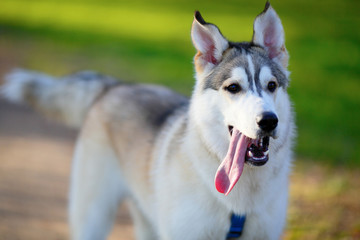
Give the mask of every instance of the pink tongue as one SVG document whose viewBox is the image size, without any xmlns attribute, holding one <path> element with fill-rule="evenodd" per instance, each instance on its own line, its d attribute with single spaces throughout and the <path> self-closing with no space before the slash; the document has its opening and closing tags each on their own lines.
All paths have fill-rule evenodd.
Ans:
<svg viewBox="0 0 360 240">
<path fill-rule="evenodd" d="M 245 160 L 245 155 L 248 144 L 251 142 L 251 139 L 240 133 L 237 129 L 233 128 L 232 134 L 228 151 L 226 156 L 220 165 L 216 173 L 215 180 L 215 185 L 218 192 L 228 195 L 235 185 L 239 179 L 243 171 Z"/>
</svg>

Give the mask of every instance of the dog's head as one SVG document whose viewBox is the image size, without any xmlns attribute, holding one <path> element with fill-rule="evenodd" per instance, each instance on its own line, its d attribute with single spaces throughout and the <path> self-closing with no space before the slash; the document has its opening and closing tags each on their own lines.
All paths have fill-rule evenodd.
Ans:
<svg viewBox="0 0 360 240">
<path fill-rule="evenodd" d="M 231 191 L 242 173 L 245 162 L 254 166 L 262 166 L 269 160 L 269 145 L 274 144 L 274 139 L 281 138 L 288 121 L 289 103 L 286 93 L 288 82 L 288 55 L 284 41 L 284 31 L 280 19 L 273 8 L 267 3 L 263 12 L 257 16 L 254 22 L 254 31 L 252 41 L 237 43 L 228 41 L 221 33 L 217 26 L 206 22 L 198 12 L 196 12 L 192 28 L 192 41 L 198 51 L 194 59 L 197 81 L 194 96 L 193 110 L 197 124 L 201 125 L 203 138 L 210 149 L 221 158 L 226 157 L 222 161 L 215 178 L 215 184 L 218 191 L 227 194 Z"/>
</svg>

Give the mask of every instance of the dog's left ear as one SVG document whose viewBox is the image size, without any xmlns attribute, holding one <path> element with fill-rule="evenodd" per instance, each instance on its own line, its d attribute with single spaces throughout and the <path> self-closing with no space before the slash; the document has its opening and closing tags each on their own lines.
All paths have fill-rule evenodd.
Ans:
<svg viewBox="0 0 360 240">
<path fill-rule="evenodd" d="M 278 63 L 286 69 L 288 65 L 289 56 L 285 46 L 284 30 L 280 19 L 275 11 L 271 6 L 269 2 L 267 2 L 264 10 L 261 14 L 257 16 L 254 22 L 254 30 L 252 42 L 256 44 L 262 46 L 267 52 L 269 57 Z"/>
<path fill-rule="evenodd" d="M 198 52 L 195 57 L 195 64 L 197 72 L 202 72 L 206 69 L 211 69 L 215 66 L 221 61 L 223 53 L 228 47 L 229 45 L 228 41 L 225 39 L 219 30 L 218 27 L 212 24 L 205 22 L 200 13 L 201 12 L 196 11 L 195 13 L 191 34 L 193 43 Z"/>
</svg>

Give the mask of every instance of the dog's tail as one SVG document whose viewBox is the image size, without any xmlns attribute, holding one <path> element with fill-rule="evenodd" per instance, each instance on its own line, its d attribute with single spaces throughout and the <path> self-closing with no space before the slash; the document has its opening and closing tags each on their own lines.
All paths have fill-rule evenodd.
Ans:
<svg viewBox="0 0 360 240">
<path fill-rule="evenodd" d="M 0 94 L 8 100 L 15 103 L 24 103 L 29 105 L 44 115 L 49 118 L 54 119 L 71 127 L 80 128 L 91 105 L 110 88 L 118 83 L 116 79 L 90 71 L 79 72 L 72 75 L 57 78 L 45 74 L 19 69 L 17 69 L 5 76 L 5 83 L 0 89 Z"/>
</svg>

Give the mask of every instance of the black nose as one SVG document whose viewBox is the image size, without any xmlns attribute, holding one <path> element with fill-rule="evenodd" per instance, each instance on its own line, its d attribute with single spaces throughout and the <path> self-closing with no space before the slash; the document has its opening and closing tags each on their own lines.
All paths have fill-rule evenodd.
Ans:
<svg viewBox="0 0 360 240">
<path fill-rule="evenodd" d="M 256 118 L 257 123 L 261 130 L 265 131 L 266 132 L 270 132 L 273 130 L 277 127 L 278 119 L 276 115 L 272 112 L 264 112 Z"/>
</svg>

